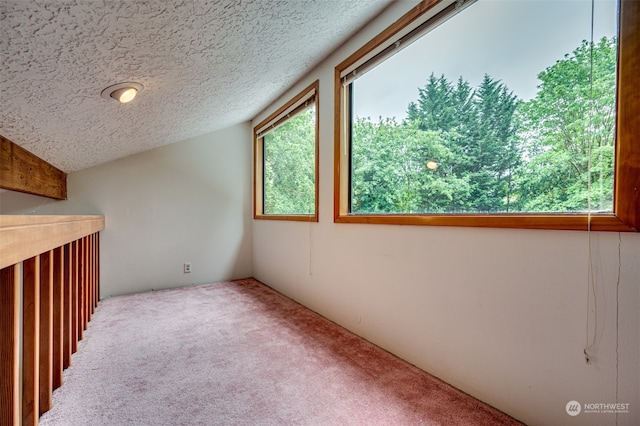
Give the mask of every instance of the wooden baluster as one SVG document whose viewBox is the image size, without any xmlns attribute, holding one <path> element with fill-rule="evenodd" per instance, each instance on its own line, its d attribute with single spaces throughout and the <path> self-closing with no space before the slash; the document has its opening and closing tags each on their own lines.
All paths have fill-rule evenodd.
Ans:
<svg viewBox="0 0 640 426">
<path fill-rule="evenodd" d="M 96 308 L 100 299 L 100 235 L 98 231 L 95 235 L 96 239 L 96 286 L 95 303 Z"/>
<path fill-rule="evenodd" d="M 53 389 L 57 389 L 62 385 L 63 379 L 64 333 L 63 320 L 64 322 L 64 247 L 57 247 L 53 252 L 53 333 L 53 380 L 52 385 Z"/>
<path fill-rule="evenodd" d="M 87 321 L 87 325 L 91 320 L 92 314 L 92 305 L 91 301 L 92 296 L 91 287 L 92 283 L 91 270 L 91 235 L 86 237 L 86 244 L 87 248 L 86 253 L 86 259 L 87 263 L 86 272 L 87 282 L 86 289 L 87 287 L 86 305 L 87 314 L 86 312 Z"/>
<path fill-rule="evenodd" d="M 22 421 L 24 426 L 38 424 L 39 412 L 39 339 L 40 287 L 39 279 L 40 271 L 39 255 L 28 259 L 23 262 L 23 323 L 22 378 Z"/>
<path fill-rule="evenodd" d="M 89 322 L 91 318 L 90 297 L 90 253 L 90 237 L 86 235 L 83 239 L 84 253 L 84 266 L 83 270 L 84 284 L 84 295 L 83 299 L 84 311 L 84 329 L 86 330 Z"/>
<path fill-rule="evenodd" d="M 53 250 L 40 254 L 40 343 L 39 366 L 39 414 L 41 415 L 50 409 L 52 405 L 53 377 Z"/>
<path fill-rule="evenodd" d="M 72 243 L 69 243 L 64 246 L 64 289 L 63 300 L 64 304 L 63 327 L 63 368 L 66 369 L 71 365 L 71 357 L 73 345 L 73 317 L 72 313 L 73 307 L 73 273 L 72 269 L 73 263 L 73 247 Z"/>
<path fill-rule="evenodd" d="M 95 233 L 96 241 L 96 286 L 95 303 L 96 308 L 100 300 L 100 233 Z"/>
<path fill-rule="evenodd" d="M 72 291 L 71 301 L 72 301 L 71 315 L 72 321 L 71 333 L 72 337 L 71 342 L 71 352 L 76 354 L 79 337 L 79 315 L 78 317 L 79 307 L 78 289 L 79 261 L 78 251 L 79 245 L 77 240 L 71 243 L 71 247 L 72 265 L 71 264 L 72 279 L 71 283 Z"/>
<path fill-rule="evenodd" d="M 78 247 L 78 309 L 78 341 L 83 340 L 84 322 L 84 273 L 84 239 L 82 238 L 77 241 Z"/>
<path fill-rule="evenodd" d="M 19 315 L 20 305 L 20 263 L 0 270 L 0 325 L 0 373 L 0 420 L 1 425 L 13 425 L 18 424 L 20 419 L 19 394 L 20 387 L 19 378 L 19 371 L 20 319 Z"/>
<path fill-rule="evenodd" d="M 92 315 L 95 311 L 95 304 L 96 282 L 96 235 L 92 233 L 91 237 L 91 296 L 90 300 L 91 310 Z"/>
</svg>

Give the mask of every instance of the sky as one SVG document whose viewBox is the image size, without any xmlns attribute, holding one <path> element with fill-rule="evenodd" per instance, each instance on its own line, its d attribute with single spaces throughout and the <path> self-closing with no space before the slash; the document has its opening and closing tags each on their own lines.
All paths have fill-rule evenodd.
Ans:
<svg viewBox="0 0 640 426">
<path fill-rule="evenodd" d="M 461 76 L 475 88 L 486 74 L 501 81 L 521 99 L 527 100 L 536 95 L 537 74 L 577 48 L 583 40 L 590 40 L 592 0 L 478 0 L 478 1 L 356 80 L 354 84 L 354 109 L 356 117 L 396 117 L 399 121 L 405 117 L 408 104 L 418 98 L 418 88 L 423 87 L 432 71 L 438 78 L 442 73 L 450 81 L 455 82 Z M 613 37 L 617 32 L 617 0 L 594 0 L 594 41 L 604 36 Z"/>
</svg>

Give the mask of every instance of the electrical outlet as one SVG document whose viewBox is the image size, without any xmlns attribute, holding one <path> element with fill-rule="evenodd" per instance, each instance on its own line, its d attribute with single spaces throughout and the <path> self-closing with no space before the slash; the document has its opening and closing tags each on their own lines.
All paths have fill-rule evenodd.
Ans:
<svg viewBox="0 0 640 426">
<path fill-rule="evenodd" d="M 183 266 L 183 272 L 186 273 L 191 273 L 192 271 L 192 266 L 191 262 L 185 262 Z"/>
</svg>

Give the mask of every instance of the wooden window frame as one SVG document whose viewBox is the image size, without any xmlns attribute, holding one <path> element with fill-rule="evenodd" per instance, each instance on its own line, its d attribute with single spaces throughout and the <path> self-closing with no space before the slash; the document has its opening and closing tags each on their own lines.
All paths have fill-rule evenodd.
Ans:
<svg viewBox="0 0 640 426">
<path fill-rule="evenodd" d="M 318 222 L 319 195 L 319 81 L 318 79 L 296 95 L 277 110 L 253 128 L 254 149 L 254 211 L 253 218 L 259 220 L 279 220 L 313 222 Z M 309 96 L 311 91 L 315 91 L 314 101 L 315 109 L 315 200 L 314 213 L 310 214 L 264 214 L 264 184 L 263 180 L 264 172 L 264 160 L 263 156 L 264 136 L 258 136 L 258 130 L 259 130 L 289 109 L 302 99 Z"/>
<path fill-rule="evenodd" d="M 424 0 L 342 62 L 335 69 L 334 101 L 334 223 L 357 223 L 505 228 L 640 232 L 640 25 L 640 0 L 619 0 L 619 22 L 617 88 L 616 148 L 614 195 L 614 211 L 609 214 L 592 213 L 568 214 L 353 214 L 349 212 L 349 162 L 351 153 L 348 147 L 348 90 L 341 82 L 341 73 L 438 4 L 440 0 Z"/>
</svg>

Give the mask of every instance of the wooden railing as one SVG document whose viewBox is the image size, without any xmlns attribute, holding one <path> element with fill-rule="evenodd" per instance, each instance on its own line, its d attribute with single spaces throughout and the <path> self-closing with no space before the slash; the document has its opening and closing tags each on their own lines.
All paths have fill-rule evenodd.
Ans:
<svg viewBox="0 0 640 426">
<path fill-rule="evenodd" d="M 71 354 L 77 352 L 77 342 L 81 340 L 99 300 L 99 231 L 104 230 L 105 216 L 0 216 L 0 426 L 38 425 L 39 416 L 52 407 L 52 391 L 62 385 L 64 369 L 71 365 Z"/>
</svg>

